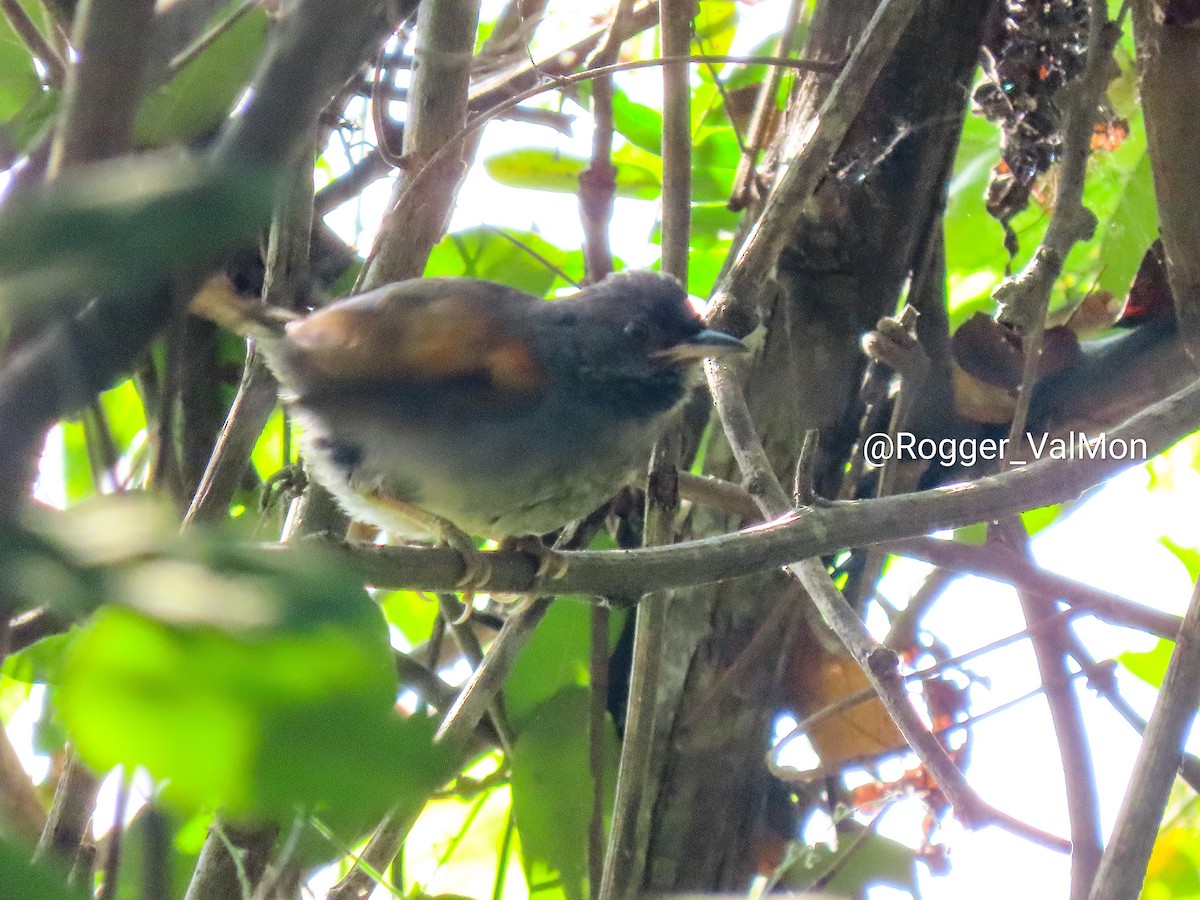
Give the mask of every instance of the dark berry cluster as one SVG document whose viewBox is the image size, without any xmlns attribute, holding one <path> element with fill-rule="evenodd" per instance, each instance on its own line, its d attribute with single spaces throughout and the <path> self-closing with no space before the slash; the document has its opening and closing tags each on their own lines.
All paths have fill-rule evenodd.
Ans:
<svg viewBox="0 0 1200 900">
<path fill-rule="evenodd" d="M 985 80 L 977 87 L 973 98 L 979 112 L 1002 129 L 1002 157 L 987 191 L 987 208 L 992 215 L 1005 223 L 1026 206 L 1037 177 L 1055 162 L 1061 150 L 1061 113 L 1055 97 L 1062 87 L 1082 73 L 1088 35 L 1089 15 L 1087 0 L 1006 0 L 1002 25 L 984 48 L 982 66 Z"/>
</svg>

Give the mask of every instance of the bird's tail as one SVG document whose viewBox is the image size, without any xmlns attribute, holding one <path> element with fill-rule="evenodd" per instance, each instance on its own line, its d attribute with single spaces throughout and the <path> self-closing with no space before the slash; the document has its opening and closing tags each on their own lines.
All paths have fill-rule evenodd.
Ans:
<svg viewBox="0 0 1200 900">
<path fill-rule="evenodd" d="M 261 342 L 280 338 L 283 334 L 285 325 L 296 316 L 279 309 L 266 307 L 239 296 L 232 282 L 225 275 L 218 275 L 208 280 L 194 298 L 189 307 L 190 312 L 234 332 Z"/>
</svg>

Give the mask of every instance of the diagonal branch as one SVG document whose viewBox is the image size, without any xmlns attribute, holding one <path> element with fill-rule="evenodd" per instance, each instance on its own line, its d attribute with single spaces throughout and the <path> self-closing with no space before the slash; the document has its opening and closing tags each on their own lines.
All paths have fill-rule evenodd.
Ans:
<svg viewBox="0 0 1200 900">
<path fill-rule="evenodd" d="M 1200 704 L 1200 587 L 1199 583 L 1193 593 L 1176 646 L 1171 658 L 1124 797 L 1115 827 L 1102 859 L 1089 900 L 1120 900 L 1138 895 L 1167 803 L 1169 793 L 1182 759 L 1183 748 Z"/>
</svg>

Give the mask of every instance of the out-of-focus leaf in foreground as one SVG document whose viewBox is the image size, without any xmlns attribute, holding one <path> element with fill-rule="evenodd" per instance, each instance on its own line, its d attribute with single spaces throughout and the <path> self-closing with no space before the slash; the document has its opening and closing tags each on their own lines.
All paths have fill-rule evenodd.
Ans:
<svg viewBox="0 0 1200 900">
<path fill-rule="evenodd" d="M 216 263 L 226 251 L 251 237 L 269 218 L 277 174 L 260 166 L 212 165 L 185 154 L 167 154 L 103 163 L 73 170 L 43 187 L 13 197 L 0 213 L 0 321 L 14 322 L 44 316 L 108 290 L 132 291 L 157 286 L 169 275 Z"/>
<path fill-rule="evenodd" d="M 94 501 L 52 519 L 53 537 L 80 570 L 90 573 L 92 617 L 71 634 L 52 699 L 81 757 L 97 770 L 142 766 L 162 784 L 163 799 L 184 812 L 220 806 L 233 816 L 288 818 L 298 811 L 315 813 L 336 831 L 365 825 L 396 804 L 418 806 L 451 772 L 454 759 L 433 741 L 434 723 L 421 717 L 403 718 L 394 709 L 397 685 L 385 620 L 353 574 L 314 547 L 270 551 L 239 545 L 211 532 L 177 535 L 172 517 L 147 498 L 128 496 Z"/>
</svg>

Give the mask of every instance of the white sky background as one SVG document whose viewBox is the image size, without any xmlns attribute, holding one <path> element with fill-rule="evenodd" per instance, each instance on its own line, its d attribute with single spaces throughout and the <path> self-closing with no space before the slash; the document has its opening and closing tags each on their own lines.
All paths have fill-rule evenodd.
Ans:
<svg viewBox="0 0 1200 900">
<path fill-rule="evenodd" d="M 1117 477 L 1072 514 L 1035 537 L 1032 548 L 1043 567 L 1160 609 L 1182 614 L 1192 587 L 1185 570 L 1155 539 L 1166 532 L 1184 546 L 1200 546 L 1200 476 L 1181 463 L 1171 488 L 1147 492 L 1148 474 L 1141 466 Z M 1062 775 L 1045 701 L 1038 698 L 975 726 L 968 780 L 986 800 L 1012 815 L 1062 836 L 1068 835 Z M 944 835 L 951 845 L 951 874 L 933 879 L 918 865 L 925 900 L 957 900 L 961 898 L 1066 897 L 1068 884 L 1068 859 L 993 828 L 971 833 L 953 827 Z M 558 246 L 571 250 L 583 244 L 577 205 L 574 195 L 531 192 L 498 185 L 477 164 L 466 177 L 451 224 L 452 231 L 483 223 L 540 232 Z M 972 576 L 957 581 L 923 620 L 957 655 L 1025 628 L 1013 590 Z M 1138 738 L 1110 707 L 1079 683 L 1099 781 L 1105 834 L 1112 828 L 1138 745 Z M 970 668 L 991 684 L 972 688 L 972 709 L 980 713 L 1038 686 L 1036 666 L 1027 641 L 971 662 Z M 544 127 L 512 122 L 491 122 L 484 132 L 478 159 L 515 146 L 551 146 L 576 156 L 590 155 L 591 126 L 585 112 L 567 107 L 576 114 L 573 137 L 565 138 Z M 658 203 L 618 198 L 611 233 L 613 252 L 632 266 L 648 265 L 658 258 L 660 248 L 648 239 L 658 217 Z M 389 195 L 390 179 L 384 179 L 360 199 L 331 213 L 325 220 L 347 240 L 357 234 L 360 250 L 369 247 Z M 744 53 L 779 26 L 787 0 L 764 0 L 740 7 L 742 24 L 732 53 Z M 1098 660 L 1129 649 L 1150 649 L 1152 639 L 1085 618 L 1078 620 L 1077 629 Z M 918 834 L 924 809 L 918 801 L 902 801 L 883 818 L 880 833 L 909 842 Z M 919 563 L 894 564 L 880 587 L 885 597 L 900 606 L 929 569 Z M 621 85 L 640 101 L 656 106 L 661 96 L 657 71 L 619 75 Z M 43 761 L 33 759 L 27 737 L 40 701 L 24 708 L 8 727 L 31 770 L 44 771 Z M 1155 692 L 1118 669 L 1118 686 L 1144 717 L 1151 711 Z M 50 439 L 43 463 L 43 485 L 61 485 L 60 442 Z M 567 1 L 551 5 L 574 10 L 581 16 L 598 5 Z M 908 896 L 902 892 L 880 888 L 871 891 L 872 900 Z M 484 0 L 484 17 L 494 16 L 501 0 Z M 883 774 L 897 774 L 911 759 L 888 767 Z M 455 886 L 438 884 L 427 887 L 444 891 Z M 881 621 L 873 621 L 877 633 L 886 629 Z"/>
</svg>

